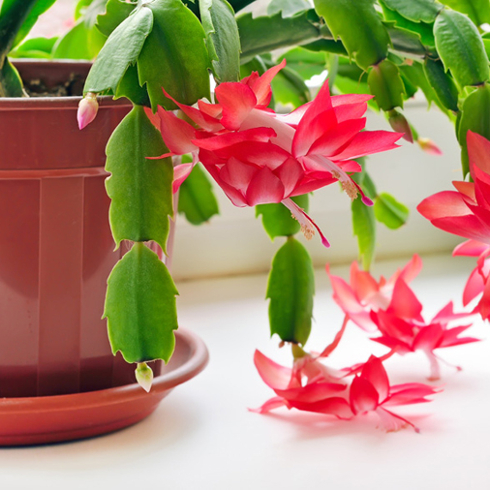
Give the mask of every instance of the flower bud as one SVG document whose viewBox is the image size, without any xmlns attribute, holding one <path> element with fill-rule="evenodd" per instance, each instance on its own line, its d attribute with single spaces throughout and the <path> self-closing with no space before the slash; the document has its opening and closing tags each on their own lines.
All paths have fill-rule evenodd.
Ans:
<svg viewBox="0 0 490 490">
<path fill-rule="evenodd" d="M 390 124 L 394 131 L 401 133 L 403 133 L 403 138 L 413 144 L 413 138 L 412 131 L 408 122 L 405 117 L 400 113 L 394 110 L 393 110 L 388 113 L 389 117 L 388 119 Z"/>
<path fill-rule="evenodd" d="M 79 129 L 81 130 L 84 128 L 94 120 L 97 114 L 98 109 L 98 105 L 95 93 L 88 92 L 80 102 L 78 108 L 77 117 Z"/>
<path fill-rule="evenodd" d="M 442 155 L 442 151 L 439 148 L 433 141 L 428 138 L 418 138 L 417 142 L 423 151 L 424 151 L 432 155 L 434 155 L 438 156 Z"/>
<path fill-rule="evenodd" d="M 145 363 L 138 363 L 135 372 L 135 376 L 138 383 L 146 392 L 149 392 L 151 388 L 153 379 L 153 372 L 151 368 Z"/>
</svg>

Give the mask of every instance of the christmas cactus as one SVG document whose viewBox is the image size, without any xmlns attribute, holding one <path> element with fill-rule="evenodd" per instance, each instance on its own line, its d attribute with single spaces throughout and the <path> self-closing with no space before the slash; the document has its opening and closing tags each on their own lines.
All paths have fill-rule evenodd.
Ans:
<svg viewBox="0 0 490 490">
<path fill-rule="evenodd" d="M 137 363 L 137 377 L 147 389 L 151 378 L 145 363 L 154 359 L 168 360 L 173 352 L 177 316 L 175 302 L 177 291 L 168 270 L 159 257 L 165 252 L 173 210 L 173 193 L 180 187 L 182 198 L 178 209 L 197 225 L 218 212 L 201 164 L 236 206 L 255 206 L 269 236 L 286 238 L 273 261 L 268 288 L 271 334 L 303 348 L 310 334 L 314 289 L 311 259 L 305 247 L 293 236 L 301 229 L 308 238 L 319 231 L 325 245 L 329 244 L 308 214 L 308 193 L 338 181 L 352 202 L 353 225 L 364 269 L 369 269 L 374 255 L 376 221 L 395 229 L 406 222 L 408 210 L 391 195 L 378 192 L 367 171 L 363 156 L 392 148 L 401 136 L 433 154 L 439 151 L 431 141 L 420 136 L 403 114 L 403 103 L 421 90 L 429 104 L 436 104 L 455 125 L 456 136 L 461 146 L 463 176 L 469 172 L 466 134 L 469 130 L 490 138 L 490 95 L 488 58 L 489 40 L 484 28 L 490 21 L 490 2 L 410 0 L 269 0 L 265 14 L 253 15 L 254 0 L 79 0 L 72 29 L 61 38 L 25 38 L 41 13 L 47 11 L 56 0 L 2 0 L 0 15 L 0 97 L 25 97 L 14 59 L 22 57 L 89 59 L 95 61 L 83 88 L 84 97 L 79 110 L 79 126 L 83 128 L 96 117 L 98 95 L 128 98 L 134 107 L 113 133 L 107 147 L 107 191 L 111 200 L 110 223 L 117 248 L 124 239 L 133 245 L 109 276 L 105 310 L 113 352 L 120 351 L 128 362 Z M 367 106 L 385 113 L 395 132 L 364 131 Z M 313 100 L 304 81 L 327 70 L 329 77 Z M 290 105 L 296 110 L 285 115 L 276 108 Z M 211 94 L 210 74 L 217 86 Z M 370 378 L 364 371 L 359 380 Z"/>
</svg>

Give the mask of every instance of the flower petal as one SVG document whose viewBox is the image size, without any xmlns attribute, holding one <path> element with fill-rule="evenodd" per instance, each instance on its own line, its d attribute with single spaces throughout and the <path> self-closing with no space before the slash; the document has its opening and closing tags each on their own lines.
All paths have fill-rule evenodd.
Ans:
<svg viewBox="0 0 490 490">
<path fill-rule="evenodd" d="M 470 163 L 470 171 L 472 166 L 476 166 L 487 174 L 490 174 L 490 142 L 484 137 L 472 131 L 468 131 L 466 139 L 467 139 L 468 154 Z"/>
<path fill-rule="evenodd" d="M 350 272 L 350 282 L 353 290 L 355 294 L 360 301 L 366 301 L 370 297 L 375 294 L 379 291 L 379 287 L 377 282 L 368 272 L 360 270 L 357 261 L 353 261 L 351 265 Z"/>
<path fill-rule="evenodd" d="M 386 131 L 363 131 L 365 132 L 358 133 L 341 152 L 331 157 L 335 161 L 339 161 L 353 159 L 359 157 L 400 147 L 394 143 L 399 140 L 403 134 Z"/>
<path fill-rule="evenodd" d="M 249 184 L 246 194 L 246 198 L 249 206 L 254 206 L 258 204 L 275 203 L 281 202 L 284 198 L 284 186 L 279 178 L 267 167 L 264 167 L 256 172 Z"/>
<path fill-rule="evenodd" d="M 222 107 L 222 117 L 220 121 L 225 128 L 234 131 L 239 130 L 242 123 L 257 104 L 257 99 L 252 89 L 246 85 L 239 82 L 225 82 L 218 85 L 215 91 L 216 97 Z"/>
<path fill-rule="evenodd" d="M 196 137 L 196 131 L 190 124 L 183 120 L 178 118 L 173 112 L 167 111 L 160 107 L 158 107 L 158 115 L 161 121 L 160 128 L 163 140 L 169 149 L 176 155 L 181 155 L 195 151 L 197 149 L 196 145 L 192 142 Z"/>
<path fill-rule="evenodd" d="M 313 142 L 322 136 L 327 130 L 336 126 L 337 120 L 331 103 L 328 83 L 326 81 L 319 91 L 315 99 L 311 102 L 303 116 L 299 122 L 293 141 L 292 150 L 295 157 L 306 155 Z"/>
<path fill-rule="evenodd" d="M 400 277 L 396 282 L 393 291 L 392 297 L 388 311 L 393 313 L 400 318 L 409 319 L 413 319 L 423 321 L 421 314 L 423 307 L 422 305 L 413 292 L 403 279 Z"/>
<path fill-rule="evenodd" d="M 303 177 L 304 173 L 303 169 L 300 163 L 294 158 L 290 157 L 275 170 L 274 172 L 280 179 L 284 186 L 284 193 L 285 197 L 289 197 L 295 190 L 298 184 Z"/>
<path fill-rule="evenodd" d="M 415 425 L 406 419 L 402 417 L 380 407 L 376 412 L 380 420 L 382 427 L 388 432 L 395 432 L 400 430 L 404 428 L 408 425 L 412 426 L 415 432 L 419 433 L 420 431 Z"/>
<path fill-rule="evenodd" d="M 269 105 L 271 99 L 272 93 L 270 86 L 273 78 L 277 75 L 278 72 L 286 66 L 286 59 L 283 59 L 281 63 L 270 68 L 259 77 L 248 77 L 242 80 L 242 83 L 245 83 L 249 85 L 255 94 L 258 105 L 265 106 Z"/>
<path fill-rule="evenodd" d="M 227 163 L 223 165 L 219 173 L 221 179 L 229 185 L 239 190 L 244 193 L 246 193 L 250 182 L 259 169 L 256 166 L 244 163 L 235 158 L 230 158 Z"/>
<path fill-rule="evenodd" d="M 470 256 L 477 257 L 481 255 L 486 252 L 490 252 L 490 248 L 488 244 L 474 240 L 470 239 L 456 246 L 453 252 L 453 256 Z"/>
<path fill-rule="evenodd" d="M 262 414 L 270 412 L 272 410 L 285 406 L 287 406 L 287 402 L 283 398 L 279 397 L 273 397 L 265 402 L 262 406 L 253 409 L 251 408 L 247 409 L 251 412 Z"/>
<path fill-rule="evenodd" d="M 350 389 L 350 402 L 353 414 L 363 413 L 375 410 L 378 405 L 379 396 L 378 393 L 372 384 L 365 378 L 357 376 L 353 380 Z"/>
<path fill-rule="evenodd" d="M 388 396 L 390 387 L 388 377 L 383 365 L 379 358 L 371 355 L 368 361 L 365 363 L 360 376 L 371 383 L 371 384 L 377 392 L 381 404 Z"/>
<path fill-rule="evenodd" d="M 327 157 L 339 152 L 344 145 L 348 145 L 349 143 L 365 126 L 366 118 L 359 118 L 361 119 L 348 120 L 338 124 L 338 125 L 327 131 L 312 144 L 307 154 L 320 154 Z"/>
<path fill-rule="evenodd" d="M 318 382 L 305 385 L 305 386 L 281 390 L 276 389 L 275 391 L 277 395 L 286 399 L 289 403 L 294 402 L 312 403 L 320 401 L 333 396 L 346 389 L 346 385 L 339 383 L 332 383 Z"/>
<path fill-rule="evenodd" d="M 453 191 L 443 191 L 430 196 L 423 200 L 417 207 L 418 212 L 427 219 L 432 221 L 432 220 L 441 218 L 470 215 L 470 213 L 465 201 L 460 193 Z"/>
<path fill-rule="evenodd" d="M 267 142 L 276 135 L 275 131 L 270 128 L 256 128 L 243 131 L 226 133 L 219 135 L 194 140 L 193 143 L 200 148 L 212 151 L 218 151 L 240 143 L 261 142 Z"/>
<path fill-rule="evenodd" d="M 353 414 L 348 402 L 344 398 L 338 397 L 333 397 L 313 403 L 307 403 L 292 401 L 290 403 L 291 407 L 304 411 L 333 415 L 340 419 L 352 419 Z"/>
<path fill-rule="evenodd" d="M 260 376 L 266 385 L 275 390 L 278 389 L 284 389 L 288 388 L 290 381 L 292 372 L 291 368 L 284 367 L 276 363 L 257 350 L 256 349 L 254 356 L 254 364 Z"/>
<path fill-rule="evenodd" d="M 438 347 L 443 337 L 443 330 L 440 324 L 435 323 L 422 327 L 416 336 L 413 343 L 413 348 L 416 350 L 421 350 L 427 353 L 431 352 Z"/>
</svg>

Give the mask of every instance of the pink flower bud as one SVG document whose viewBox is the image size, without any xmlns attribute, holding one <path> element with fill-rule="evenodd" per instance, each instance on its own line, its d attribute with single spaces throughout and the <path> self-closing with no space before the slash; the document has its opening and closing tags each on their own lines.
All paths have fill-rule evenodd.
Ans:
<svg viewBox="0 0 490 490">
<path fill-rule="evenodd" d="M 80 102 L 78 107 L 77 118 L 79 129 L 81 130 L 84 128 L 94 120 L 97 114 L 98 109 L 98 105 L 95 93 L 88 92 L 85 96 Z"/>
<path fill-rule="evenodd" d="M 403 134 L 403 138 L 413 144 L 413 137 L 411 129 L 409 124 L 405 117 L 400 113 L 394 110 L 389 112 L 389 122 L 392 128 L 397 132 Z"/>
<path fill-rule="evenodd" d="M 443 154 L 441 150 L 439 148 L 433 141 L 428 138 L 419 138 L 417 141 L 422 150 L 432 155 L 434 155 L 439 156 Z"/>
<path fill-rule="evenodd" d="M 146 392 L 149 392 L 151 388 L 153 379 L 153 372 L 151 368 L 145 363 L 138 363 L 135 372 L 135 376 L 138 383 Z"/>
</svg>

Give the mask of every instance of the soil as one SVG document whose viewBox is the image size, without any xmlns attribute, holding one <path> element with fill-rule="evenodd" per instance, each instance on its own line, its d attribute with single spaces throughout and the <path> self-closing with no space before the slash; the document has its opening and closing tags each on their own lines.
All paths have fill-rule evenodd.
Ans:
<svg viewBox="0 0 490 490">
<path fill-rule="evenodd" d="M 79 74 L 71 73 L 67 81 L 61 84 L 52 86 L 48 86 L 45 82 L 38 78 L 24 80 L 24 88 L 29 97 L 54 97 L 77 96 L 81 96 L 82 94 L 85 77 Z"/>
</svg>

